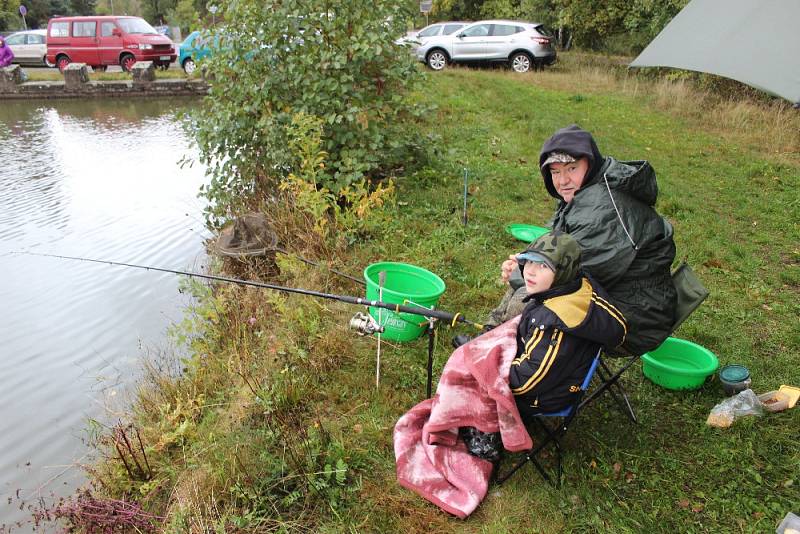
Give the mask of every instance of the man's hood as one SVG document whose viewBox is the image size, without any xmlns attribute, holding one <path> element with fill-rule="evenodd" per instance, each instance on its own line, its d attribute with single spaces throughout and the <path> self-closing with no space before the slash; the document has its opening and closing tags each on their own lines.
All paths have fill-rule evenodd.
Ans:
<svg viewBox="0 0 800 534">
<path fill-rule="evenodd" d="M 559 200 L 563 200 L 554 187 L 549 167 L 541 168 L 543 163 L 551 152 L 555 151 L 567 153 L 577 159 L 585 156 L 589 161 L 589 169 L 584 185 L 590 182 L 598 173 L 603 164 L 603 158 L 591 134 L 574 124 L 559 130 L 545 142 L 540 153 L 539 164 L 544 179 L 544 183 L 550 195 Z"/>
</svg>

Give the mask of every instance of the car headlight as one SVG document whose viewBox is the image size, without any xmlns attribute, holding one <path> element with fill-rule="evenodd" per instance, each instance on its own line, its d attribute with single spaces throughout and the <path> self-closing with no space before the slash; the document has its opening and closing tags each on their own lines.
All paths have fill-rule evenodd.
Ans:
<svg viewBox="0 0 800 534">
<path fill-rule="evenodd" d="M 152 44 L 139 44 L 139 49 L 142 50 L 149 50 L 153 48 Z"/>
</svg>

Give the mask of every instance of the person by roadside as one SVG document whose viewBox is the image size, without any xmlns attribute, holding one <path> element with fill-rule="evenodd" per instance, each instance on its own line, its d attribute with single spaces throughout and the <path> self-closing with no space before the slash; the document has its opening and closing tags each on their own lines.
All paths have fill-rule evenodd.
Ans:
<svg viewBox="0 0 800 534">
<path fill-rule="evenodd" d="M 6 67 L 11 65 L 13 61 L 14 57 L 13 52 L 10 47 L 2 36 L 0 36 L 0 68 Z"/>
</svg>

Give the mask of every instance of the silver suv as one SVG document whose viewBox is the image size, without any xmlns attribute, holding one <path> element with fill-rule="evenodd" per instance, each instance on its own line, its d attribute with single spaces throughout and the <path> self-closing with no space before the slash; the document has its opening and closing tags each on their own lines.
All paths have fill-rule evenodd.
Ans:
<svg viewBox="0 0 800 534">
<path fill-rule="evenodd" d="M 522 73 L 534 68 L 552 64 L 556 59 L 556 53 L 549 33 L 542 24 L 503 20 L 487 20 L 473 23 L 451 35 L 431 38 L 421 45 L 416 52 L 417 58 L 434 70 L 442 70 L 448 63 L 485 62 L 507 62 L 514 71 Z"/>
</svg>

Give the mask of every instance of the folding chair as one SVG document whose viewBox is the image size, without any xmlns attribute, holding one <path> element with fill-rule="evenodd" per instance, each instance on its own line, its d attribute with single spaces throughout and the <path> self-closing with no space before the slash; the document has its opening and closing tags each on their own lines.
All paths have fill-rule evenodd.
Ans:
<svg viewBox="0 0 800 534">
<path fill-rule="evenodd" d="M 561 445 L 560 440 L 580 411 L 583 405 L 581 401 L 584 393 L 588 388 L 596 371 L 601 363 L 602 348 L 598 350 L 581 385 L 580 391 L 576 394 L 572 404 L 560 411 L 536 414 L 530 418 L 532 423 L 544 432 L 545 436 L 535 447 L 525 453 L 525 457 L 521 460 L 506 474 L 497 480 L 498 485 L 502 484 L 527 462 L 531 462 L 546 481 L 560 487 L 563 475 Z M 536 456 L 551 444 L 555 449 L 557 465 L 557 483 L 554 483 Z M 551 428 L 541 420 L 544 418 L 561 418 L 560 422 L 555 427 Z"/>
<path fill-rule="evenodd" d="M 618 381 L 622 374 L 639 359 L 640 355 L 630 356 L 617 372 L 612 372 L 603 360 L 603 350 L 599 349 L 572 405 L 558 412 L 537 414 L 531 421 L 544 431 L 546 436 L 536 447 L 525 453 L 525 457 L 512 468 L 510 472 L 498 479 L 498 485 L 504 482 L 526 463 L 530 461 L 548 483 L 554 484 L 536 457 L 541 451 L 552 444 L 556 451 L 558 486 L 560 486 L 563 474 L 560 439 L 566 432 L 569 426 L 581 410 L 603 393 L 607 391 L 633 422 L 637 423 L 637 419 L 626 392 Z M 710 294 L 694 274 L 689 266 L 684 262 L 671 274 L 677 294 L 676 320 L 670 332 L 675 331 L 685 320 Z M 602 383 L 584 399 L 584 394 L 590 384 L 596 372 Z M 549 428 L 541 419 L 547 417 L 562 417 L 561 423 L 554 428 Z"/>
<path fill-rule="evenodd" d="M 709 293 L 686 263 L 682 263 L 671 275 L 677 294 L 676 319 L 672 326 L 670 332 L 674 332 L 696 309 L 708 297 Z M 631 355 L 616 372 L 612 372 L 603 360 L 601 356 L 597 373 L 602 383 L 592 393 L 582 400 L 579 409 L 589 404 L 602 394 L 607 391 L 622 410 L 633 423 L 637 423 L 637 418 L 626 392 L 618 380 L 626 370 L 639 360 L 640 355 Z"/>
</svg>

